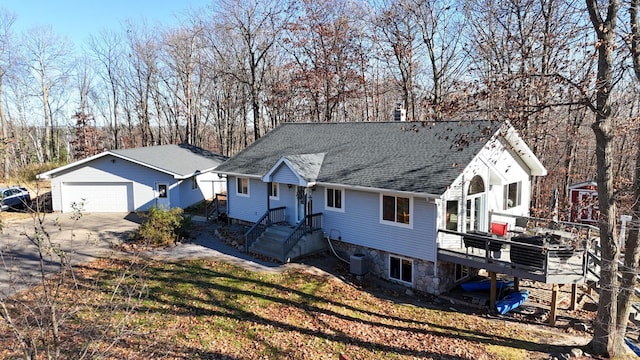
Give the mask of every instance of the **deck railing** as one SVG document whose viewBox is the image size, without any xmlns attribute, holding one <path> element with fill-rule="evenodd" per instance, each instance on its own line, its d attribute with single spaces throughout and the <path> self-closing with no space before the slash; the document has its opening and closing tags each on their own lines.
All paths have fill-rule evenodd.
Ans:
<svg viewBox="0 0 640 360">
<path fill-rule="evenodd" d="M 289 252 L 298 242 L 304 235 L 322 229 L 322 213 L 317 213 L 315 214 L 311 214 L 306 216 L 304 220 L 297 224 L 293 231 L 286 240 L 282 243 L 282 262 L 286 263 L 288 259 L 286 257 Z"/>
<path fill-rule="evenodd" d="M 555 221 L 550 219 L 533 217 L 516 215 L 512 214 L 495 212 L 489 212 L 489 224 L 496 220 L 513 219 L 516 224 L 521 221 L 525 223 L 525 229 L 542 228 L 552 230 L 560 230 L 572 233 L 578 236 L 580 240 L 587 240 L 591 241 L 595 238 L 599 238 L 599 228 L 589 224 L 578 223 L 565 221 Z M 590 245 L 595 246 L 595 244 L 591 244 Z"/>
<path fill-rule="evenodd" d="M 282 223 L 286 222 L 286 207 L 280 207 L 276 208 L 270 209 L 264 213 L 260 219 L 245 233 L 245 249 L 247 252 L 250 247 L 255 241 L 267 228 L 273 224 Z"/>
<path fill-rule="evenodd" d="M 556 244 L 544 241 L 539 244 L 534 244 L 521 241 L 514 241 L 508 238 L 496 237 L 489 233 L 464 233 L 448 230 L 440 229 L 438 233 L 460 236 L 462 242 L 466 248 L 466 257 L 474 260 L 479 268 L 484 264 L 496 264 L 500 263 L 511 268 L 535 272 L 545 276 L 571 275 L 586 276 L 588 268 L 589 243 L 580 243 L 586 247 L 579 246 Z M 469 254 L 469 249 L 477 249 L 482 250 L 484 254 Z M 460 250 L 446 249 L 438 249 L 448 253 L 459 253 Z M 509 259 L 501 257 L 503 250 L 509 254 Z"/>
<path fill-rule="evenodd" d="M 226 209 L 227 199 L 227 194 L 215 194 L 215 196 L 210 204 L 205 207 L 205 216 L 208 221 L 212 217 L 219 217 L 220 214 L 223 213 L 223 209 Z"/>
</svg>

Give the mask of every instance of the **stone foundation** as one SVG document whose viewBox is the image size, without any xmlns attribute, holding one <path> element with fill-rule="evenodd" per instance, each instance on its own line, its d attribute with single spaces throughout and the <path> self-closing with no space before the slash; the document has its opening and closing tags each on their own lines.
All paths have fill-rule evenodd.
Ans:
<svg viewBox="0 0 640 360">
<path fill-rule="evenodd" d="M 413 286 L 402 282 L 398 283 L 412 287 L 415 291 L 435 295 L 440 295 L 455 286 L 455 265 L 447 263 L 439 263 L 439 267 L 435 275 L 433 262 L 417 259 L 401 255 L 397 255 L 404 258 L 408 258 L 413 260 Z M 365 264 L 369 273 L 375 276 L 391 281 L 396 281 L 389 277 L 389 255 L 396 255 L 390 253 L 366 247 L 351 244 L 336 240 L 331 240 L 336 251 L 348 254 L 348 257 L 355 254 L 361 254 L 365 255 Z"/>
</svg>

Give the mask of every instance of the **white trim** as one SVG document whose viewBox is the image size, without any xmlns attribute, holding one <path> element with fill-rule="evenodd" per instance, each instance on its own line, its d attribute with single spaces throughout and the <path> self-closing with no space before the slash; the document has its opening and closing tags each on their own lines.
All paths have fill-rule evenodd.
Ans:
<svg viewBox="0 0 640 360">
<path fill-rule="evenodd" d="M 388 264 L 388 277 L 391 281 L 398 282 L 403 284 L 414 285 L 415 265 L 414 259 L 392 254 L 389 254 L 387 258 Z M 409 282 L 402 280 L 402 260 L 407 260 L 411 262 L 411 282 Z M 396 278 L 391 276 L 391 259 L 392 257 L 400 260 L 399 277 L 400 278 Z"/>
<path fill-rule="evenodd" d="M 99 154 L 59 167 L 55 169 L 36 175 L 36 179 L 51 179 L 55 174 L 83 165 L 92 161 L 108 155 L 127 161 L 173 176 L 177 180 L 186 179 L 197 174 L 210 172 L 216 168 L 214 167 L 208 169 L 200 170 L 199 173 L 180 174 L 157 167 L 144 162 L 109 151 L 106 151 Z"/>
<path fill-rule="evenodd" d="M 503 210 L 509 210 L 518 207 L 522 205 L 522 200 L 523 182 L 520 180 L 513 182 L 503 185 L 502 192 L 503 190 L 502 204 Z M 515 203 L 510 206 L 508 205 L 509 195 L 509 188 L 515 184 L 516 188 L 516 199 Z"/>
<path fill-rule="evenodd" d="M 409 196 L 405 197 L 397 194 L 389 193 L 379 193 L 379 220 L 380 224 L 388 225 L 410 229 L 413 229 L 414 216 L 413 201 L 413 197 Z M 395 221 L 383 220 L 383 200 L 384 196 L 391 196 L 396 198 L 400 197 L 409 199 L 409 222 L 408 224 Z"/>
<path fill-rule="evenodd" d="M 269 195 L 269 199 L 274 200 L 279 200 L 280 188 L 280 183 L 276 182 L 272 182 L 267 184 L 270 184 L 270 188 L 267 190 L 271 193 L 273 191 L 271 191 L 274 185 L 275 185 L 276 189 L 276 196 Z"/>
<path fill-rule="evenodd" d="M 324 209 L 327 211 L 339 212 L 344 213 L 345 211 L 345 192 L 346 192 L 344 188 L 336 187 L 325 187 L 324 190 Z M 329 189 L 333 190 L 335 195 L 335 191 L 338 190 L 341 192 L 341 207 L 339 208 L 333 207 L 329 207 L 328 204 L 328 194 L 327 194 Z"/>
<path fill-rule="evenodd" d="M 311 186 L 308 182 L 303 179 L 295 170 L 291 163 L 285 157 L 281 157 L 276 163 L 275 165 L 271 167 L 267 173 L 260 178 L 264 182 L 272 182 L 273 176 L 280 169 L 282 165 L 286 166 L 295 176 L 298 182 L 295 185 L 306 187 Z"/>
<path fill-rule="evenodd" d="M 513 148 L 514 152 L 519 155 L 520 159 L 529 167 L 531 175 L 536 176 L 543 176 L 547 175 L 547 170 L 526 143 L 520 136 L 515 128 L 511 125 L 509 121 L 505 121 L 506 125 L 503 132 L 502 130 L 502 135 Z"/>
</svg>

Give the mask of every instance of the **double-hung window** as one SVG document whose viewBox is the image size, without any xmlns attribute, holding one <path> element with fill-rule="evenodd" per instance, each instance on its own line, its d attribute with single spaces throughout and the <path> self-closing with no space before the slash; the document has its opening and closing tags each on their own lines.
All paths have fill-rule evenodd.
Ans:
<svg viewBox="0 0 640 360">
<path fill-rule="evenodd" d="M 412 203 L 411 198 L 391 195 L 381 195 L 381 218 L 382 222 L 391 222 L 396 224 L 409 225 L 411 224 L 411 211 Z"/>
<path fill-rule="evenodd" d="M 247 196 L 249 195 L 249 178 L 239 177 L 237 179 L 237 193 L 238 195 Z"/>
</svg>

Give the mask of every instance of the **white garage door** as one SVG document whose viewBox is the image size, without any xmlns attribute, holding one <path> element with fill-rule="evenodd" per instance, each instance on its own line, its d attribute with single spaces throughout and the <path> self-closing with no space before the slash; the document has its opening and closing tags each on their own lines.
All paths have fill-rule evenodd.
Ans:
<svg viewBox="0 0 640 360">
<path fill-rule="evenodd" d="M 64 183 L 62 187 L 62 212 L 74 212 L 72 204 L 83 204 L 83 212 L 124 212 L 133 211 L 132 190 L 132 183 Z"/>
</svg>

